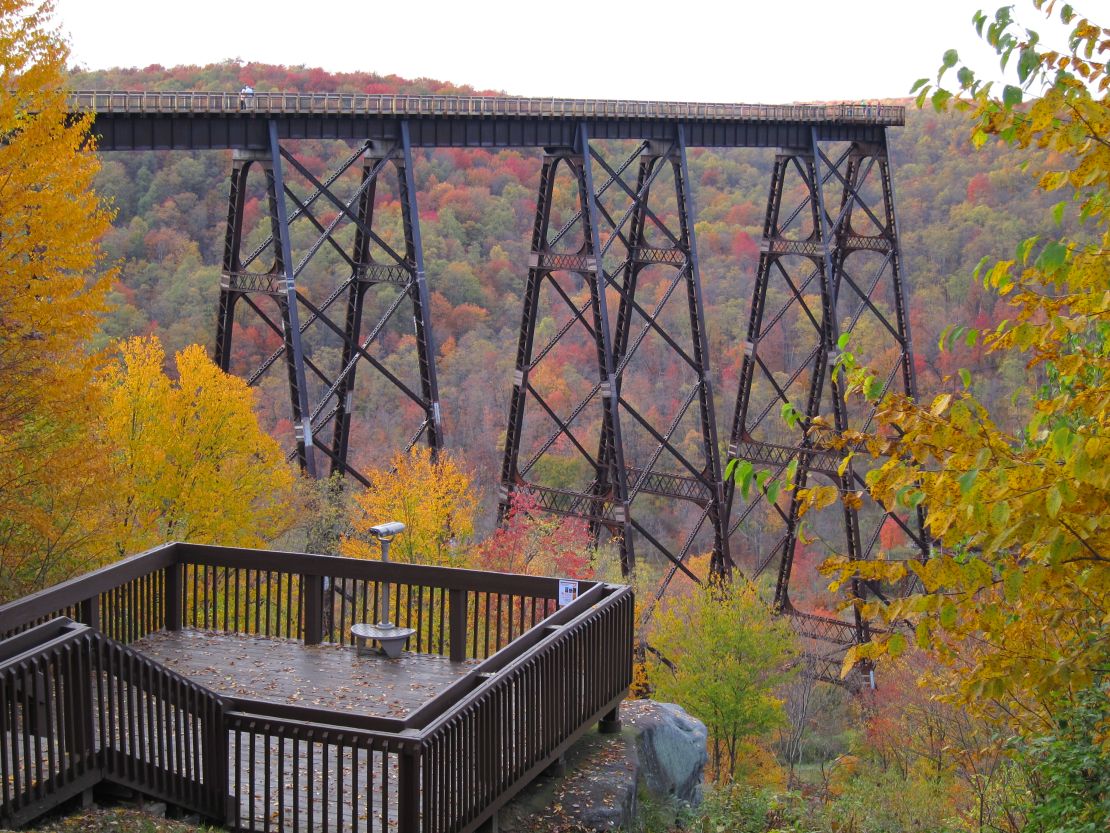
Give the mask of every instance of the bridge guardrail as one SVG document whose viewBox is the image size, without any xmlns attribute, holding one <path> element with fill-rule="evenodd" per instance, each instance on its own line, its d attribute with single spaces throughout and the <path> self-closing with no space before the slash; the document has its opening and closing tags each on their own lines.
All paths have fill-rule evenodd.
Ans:
<svg viewBox="0 0 1110 833">
<path fill-rule="evenodd" d="M 112 114 L 187 113 L 206 114 L 310 114 L 463 117 L 685 119 L 704 121 L 792 121 L 822 123 L 868 123 L 895 126 L 905 124 L 905 106 L 867 103 L 799 104 L 749 104 L 475 96 L 395 95 L 352 93 L 257 92 L 249 94 L 212 91 L 76 91 L 69 96 L 72 108 Z"/>
</svg>

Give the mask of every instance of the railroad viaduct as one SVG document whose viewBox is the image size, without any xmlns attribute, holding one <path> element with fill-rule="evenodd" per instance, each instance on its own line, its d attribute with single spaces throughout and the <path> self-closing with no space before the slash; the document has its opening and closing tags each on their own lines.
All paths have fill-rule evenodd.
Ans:
<svg viewBox="0 0 1110 833">
<path fill-rule="evenodd" d="M 499 485 L 501 514 L 516 491 L 525 490 L 548 512 L 587 519 L 594 534 L 618 539 L 625 572 L 645 550 L 664 558 L 671 577 L 683 570 L 699 533 L 713 538 L 712 570 L 725 575 L 737 565 L 731 540 L 759 506 L 781 535 L 757 563 L 741 565 L 749 575 L 776 570 L 776 605 L 793 619 L 801 634 L 831 646 L 823 676 L 834 676 L 843 646 L 868 639 L 868 624 L 796 610 L 789 595 L 800 508 L 792 494 L 766 494 L 773 480 L 759 479 L 750 501 L 737 500 L 735 483 L 725 477 L 713 396 L 736 397 L 727 437 L 728 457 L 780 478 L 789 471 L 800 486 L 819 475 L 845 493 L 863 490 L 862 476 L 823 445 L 813 419 L 830 414 L 835 428 L 867 427 L 874 413 L 863 403 L 846 403 L 833 368 L 845 335 L 861 334 L 863 358 L 876 362 L 884 390 L 917 393 L 886 133 L 904 123 L 904 107 L 881 105 L 760 105 L 474 97 L 291 93 L 75 92 L 73 110 L 92 111 L 100 152 L 233 149 L 215 352 L 219 365 L 230 369 L 234 334 L 245 318 L 255 318 L 281 338 L 281 346 L 247 377 L 252 384 L 273 368 L 285 368 L 298 462 L 313 477 L 339 472 L 366 483 L 352 462 L 351 423 L 357 375 L 371 373 L 386 379 L 420 414 L 409 443 L 444 448 L 434 333 L 417 206 L 414 148 L 543 148 L 528 262 L 518 264 L 524 292 Z M 687 151 L 697 147 L 775 149 L 740 377 L 737 391 L 713 392 Z M 686 377 L 678 411 L 660 415 L 623 395 L 637 351 L 648 336 L 665 346 Z M 591 343 L 595 362 L 576 401 L 562 410 L 547 400 L 536 371 L 570 333 Z M 922 513 L 890 514 L 864 500 L 865 506 L 842 509 L 843 551 L 854 558 L 870 558 L 885 522 L 900 526 L 916 550 L 927 552 Z M 406 384 L 373 352 L 374 336 L 402 309 L 413 313 L 419 387 Z M 271 235 L 257 250 L 243 250 L 246 181 L 251 170 L 264 174 Z M 348 268 L 325 300 L 310 300 L 298 287 L 298 277 L 323 247 L 337 251 Z M 351 142 L 353 155 L 326 179 L 314 175 L 296 156 L 298 139 Z M 375 223 L 375 186 L 387 172 L 397 178 L 404 246 L 388 243 Z M 590 477 L 573 489 L 544 482 L 540 463 L 556 444 L 577 454 Z M 651 530 L 644 498 L 693 506 L 680 539 L 663 540 Z M 342 354 L 337 372 L 327 372 L 306 353 L 306 340 L 319 331 L 339 341 Z M 576 210 L 562 225 L 552 222 L 557 181 L 562 177 L 576 195 Z M 396 294 L 382 319 L 363 320 L 367 290 L 385 286 Z M 290 228 L 311 226 L 312 245 L 294 253 Z M 628 157 L 607 160 L 603 151 L 616 139 L 635 145 Z M 554 314 L 561 328 L 537 341 L 537 321 Z M 855 584 L 855 596 L 882 595 L 882 588 Z M 649 298 L 642 289 L 649 275 L 663 282 Z M 698 438 L 696 454 L 690 452 L 690 423 Z M 667 326 L 677 308 L 682 327 Z M 526 420 L 545 429 L 525 432 Z"/>
</svg>

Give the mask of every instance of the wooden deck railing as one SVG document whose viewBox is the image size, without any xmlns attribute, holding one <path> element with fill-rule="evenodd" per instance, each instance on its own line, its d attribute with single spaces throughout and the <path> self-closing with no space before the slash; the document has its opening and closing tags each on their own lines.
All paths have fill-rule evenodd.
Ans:
<svg viewBox="0 0 1110 833">
<path fill-rule="evenodd" d="M 223 728 L 224 703 L 218 696 L 85 625 L 61 617 L 38 626 L 0 644 L 0 782 L 0 815 L 7 824 L 23 824 L 105 778 L 221 821 L 225 818 L 227 749 Z"/>
<path fill-rule="evenodd" d="M 417 630 L 410 644 L 412 651 L 462 658 L 485 658 L 555 611 L 558 586 L 556 579 L 420 566 L 295 553 L 268 554 L 258 551 L 179 544 L 181 624 L 196 628 L 297 639 L 313 644 L 324 642 L 351 644 L 350 625 L 374 619 L 384 583 L 390 584 L 390 608 L 395 624 Z"/>
<path fill-rule="evenodd" d="M 0 822 L 23 823 L 100 779 L 112 780 L 199 812 L 237 829 L 269 831 L 399 831 L 403 833 L 469 833 L 599 719 L 616 709 L 631 683 L 633 602 L 630 588 L 584 581 L 574 603 L 557 608 L 557 579 L 329 557 L 172 543 L 0 607 L 0 776 L 4 782 Z M 410 650 L 477 662 L 451 686 L 404 718 L 389 718 L 214 694 L 125 646 L 155 631 L 185 627 L 346 645 L 350 623 L 370 618 L 385 584 L 389 583 L 395 622 L 416 629 Z"/>
</svg>

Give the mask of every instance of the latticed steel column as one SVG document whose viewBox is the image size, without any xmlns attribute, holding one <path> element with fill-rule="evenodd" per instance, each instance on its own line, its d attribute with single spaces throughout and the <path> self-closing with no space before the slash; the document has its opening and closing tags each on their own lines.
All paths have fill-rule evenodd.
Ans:
<svg viewBox="0 0 1110 833">
<path fill-rule="evenodd" d="M 833 547 L 854 560 L 873 557 L 883 526 L 891 523 L 904 534 L 908 544 L 891 557 L 921 557 L 928 551 L 923 516 L 877 506 L 868 499 L 863 479 L 843 453 L 824 444 L 819 417 L 838 431 L 869 429 L 876 409 L 864 401 L 844 399 L 843 384 L 834 370 L 842 334 L 860 362 L 876 370 L 884 393 L 892 387 L 914 396 L 913 363 L 886 142 L 828 144 L 814 129 L 809 146 L 780 150 L 775 160 L 730 441 L 729 454 L 781 479 L 793 462 L 797 489 L 806 487 L 814 476 L 827 479 L 845 496 L 838 523 L 825 516 L 824 533 L 839 525 L 843 539 Z M 791 616 L 800 636 L 835 648 L 869 639 L 868 625 L 856 609 L 852 621 L 800 611 L 789 594 L 799 534 L 799 503 L 795 493 L 769 504 L 758 489 L 746 507 L 736 507 L 736 487 L 730 483 L 727 489 L 731 533 L 741 532 L 757 506 L 768 510 L 757 525 L 766 528 L 768 518 L 778 521 L 779 537 L 761 552 L 734 536 L 732 551 L 749 553 L 739 564 L 752 578 L 776 564 L 775 606 Z M 853 596 L 885 598 L 899 589 L 856 581 L 849 587 Z"/>
<path fill-rule="evenodd" d="M 357 279 L 350 282 L 346 290 L 346 310 L 340 368 L 351 368 L 337 380 L 332 446 L 336 453 L 331 463 L 331 473 L 343 472 L 349 449 L 354 388 L 357 367 L 355 347 L 360 339 L 365 295 L 372 283 L 366 280 Z M 362 226 L 372 227 L 376 190 L 377 176 L 388 154 L 384 150 L 371 146 L 364 157 L 361 176 L 362 188 L 357 203 L 358 224 L 351 253 L 353 274 L 358 278 L 365 276 L 372 265 L 370 237 L 362 231 Z"/>
<path fill-rule="evenodd" d="M 424 267 L 411 154 L 406 123 L 403 127 L 402 141 L 399 145 L 371 142 L 364 159 L 352 258 L 352 279 L 347 289 L 346 315 L 340 372 L 334 394 L 334 416 L 332 473 L 346 473 L 348 468 L 352 398 L 360 350 L 365 351 L 395 310 L 394 305 L 359 347 L 365 294 L 370 287 L 379 284 L 392 284 L 402 287 L 412 306 L 421 389 L 418 401 L 424 413 L 424 420 L 409 444 L 410 449 L 422 434 L 434 454 L 442 449 L 443 440 L 434 348 L 431 336 L 430 305 Z M 388 164 L 396 170 L 405 246 L 404 255 L 392 263 L 381 263 L 372 256 L 374 207 L 377 178 Z"/>
<path fill-rule="evenodd" d="M 259 156 L 246 151 L 234 151 L 230 180 L 228 216 L 226 225 L 214 352 L 214 360 L 223 371 L 230 372 L 232 340 L 234 330 L 236 305 L 243 293 L 238 287 L 243 269 L 241 251 L 246 194 L 245 187 L 249 167 Z"/>
<path fill-rule="evenodd" d="M 237 153 L 233 162 L 215 354 L 219 366 L 230 372 L 236 307 L 241 300 L 283 341 L 246 379 L 253 385 L 283 357 L 289 373 L 291 409 L 297 433 L 296 455 L 309 475 L 325 476 L 314 455 L 318 451 L 330 459 L 330 472 L 349 474 L 366 485 L 368 480 L 351 464 L 351 428 L 356 371 L 360 363 L 368 364 L 402 395 L 418 405 L 424 417 L 409 439 L 410 448 L 423 438 L 434 451 L 441 449 L 443 440 L 428 292 L 425 277 L 407 122 L 400 123 L 400 141 L 388 144 L 366 142 L 323 182 L 316 177 L 288 150 L 278 144 L 272 124 L 270 154 Z M 417 349 L 419 391 L 411 388 L 369 351 L 372 344 L 406 301 L 412 307 Z M 241 253 L 247 172 L 254 162 L 265 166 L 271 231 L 270 237 L 245 258 Z M 385 169 L 396 172 L 404 242 L 403 253 L 397 251 L 373 229 L 376 184 Z M 350 269 L 325 299 L 315 304 L 296 288 L 296 280 L 325 245 L 337 252 Z M 395 285 L 397 293 L 379 320 L 364 334 L 363 320 L 367 290 L 374 285 Z M 295 221 L 305 221 L 315 229 L 314 237 L 294 266 L 288 227 Z M 339 340 L 340 366 L 329 371 L 310 358 L 311 348 Z M 342 176 L 362 160 L 362 175 L 352 195 L 337 196 Z M 257 292 L 275 297 L 281 314 L 276 322 L 251 297 Z M 284 181 L 283 162 L 308 187 L 308 193 L 300 195 Z M 246 271 L 268 250 L 273 252 L 273 265 L 264 273 Z M 342 324 L 332 318 L 331 308 L 344 299 Z M 349 253 L 341 235 L 353 227 L 354 240 Z M 326 224 L 318 216 L 319 204 L 334 215 Z M 330 425 L 331 444 L 320 442 Z M 306 385 L 306 371 L 313 375 L 313 389 Z"/>
<path fill-rule="evenodd" d="M 230 369 L 235 307 L 241 299 L 282 339 L 282 351 L 286 359 L 292 420 L 296 434 L 296 457 L 304 470 L 314 477 L 318 475 L 311 422 L 307 417 L 309 412 L 295 280 L 290 261 L 289 222 L 284 199 L 284 183 L 280 151 L 275 131 L 271 123 L 269 153 L 234 151 L 215 347 L 215 361 L 225 372 Z M 241 253 L 246 186 L 249 170 L 253 164 L 260 164 L 264 171 L 271 229 L 270 238 L 244 262 Z M 253 295 L 265 295 L 274 299 L 278 308 L 278 324 L 257 305 Z M 268 247 L 274 259 L 266 273 L 245 271 Z"/>
<path fill-rule="evenodd" d="M 670 562 L 672 572 L 689 569 L 685 563 L 707 521 L 712 529 L 713 566 L 720 573 L 730 568 L 712 396 L 707 363 L 707 346 L 693 227 L 693 209 L 681 131 L 668 143 L 642 142 L 623 164 L 614 168 L 583 139 L 581 152 L 549 152 L 542 170 L 502 474 L 501 513 L 504 517 L 514 490 L 526 489 L 544 510 L 587 519 L 595 539 L 604 528 L 621 537 L 623 568 L 631 570 L 639 540 Z M 566 415 L 557 413 L 530 379 L 539 364 L 575 327 L 583 327 L 595 345 L 599 383 Z M 650 335 L 690 380 L 667 419 L 647 413 L 626 395 L 637 352 Z M 576 491 L 548 486 L 526 476 L 555 443 L 564 438 L 587 464 L 593 480 Z M 575 172 L 580 211 L 554 235 L 549 228 L 556 170 L 563 163 Z M 638 513 L 637 497 L 649 495 L 676 509 L 693 504 L 687 517 L 676 517 L 682 535 L 678 543 L 664 541 Z M 570 317 L 546 344 L 535 351 L 533 341 L 540 312 L 541 289 L 550 282 Z M 523 465 L 519 464 L 526 406 L 530 399 L 555 427 Z M 674 218 L 665 222 L 653 200 L 653 186 L 663 173 L 673 181 Z M 572 291 L 553 276 L 559 271 L 582 275 L 591 290 L 587 303 L 575 304 Z M 576 422 L 593 402 L 602 406 L 595 441 L 584 435 Z M 650 309 L 639 291 L 646 270 L 663 275 L 662 288 Z M 684 301 L 687 332 L 678 332 L 664 313 Z M 579 226 L 583 240 L 576 252 L 557 245 Z M 700 444 L 695 455 L 679 445 L 690 429 L 699 432 Z M 630 460 L 625 431 L 643 440 L 638 458 Z M 606 289 L 619 299 L 614 320 L 605 308 Z M 598 188 L 593 181 L 593 165 L 608 176 Z M 637 171 L 635 184 L 625 178 L 634 163 Z M 647 229 L 662 240 L 650 244 Z M 657 186 L 655 196 L 666 195 L 667 189 Z M 596 441 L 596 455 L 587 450 Z"/>
<path fill-rule="evenodd" d="M 524 490 L 534 497 L 542 509 L 559 515 L 587 518 L 595 530 L 603 526 L 621 541 L 622 567 L 628 571 L 634 562 L 633 544 L 628 524 L 625 476 L 620 449 L 619 418 L 613 393 L 613 357 L 599 253 L 598 216 L 585 126 L 579 128 L 578 148 L 548 149 L 543 160 L 534 222 L 502 469 L 499 518 L 505 518 L 514 490 Z M 584 328 L 594 345 L 597 382 L 566 418 L 556 413 L 530 379 L 531 373 L 575 324 Z M 565 435 L 589 468 L 593 481 L 577 491 L 552 487 L 526 479 L 530 471 L 545 453 Z M 543 285 L 550 286 L 570 314 L 568 322 L 536 353 L 533 347 Z M 580 209 L 568 224 L 552 236 L 550 226 L 557 174 L 561 166 L 571 172 Z M 525 410 L 530 399 L 557 427 L 523 465 L 519 462 Z M 611 445 L 616 453 L 604 464 L 586 448 L 587 438 L 578 439 L 573 423 L 590 406 L 600 410 L 604 445 Z M 571 300 L 575 275 L 585 283 L 590 297 L 581 308 Z M 575 239 L 567 240 L 575 228 L 579 229 Z"/>
<path fill-rule="evenodd" d="M 312 423 L 309 417 L 308 393 L 298 308 L 299 295 L 296 286 L 289 230 L 289 217 L 285 198 L 286 190 L 282 160 L 282 151 L 278 140 L 276 123 L 269 122 L 269 139 L 271 156 L 269 174 L 269 186 L 271 214 L 274 224 L 274 234 L 280 254 L 280 267 L 284 281 L 283 292 L 277 296 L 282 313 L 282 325 L 287 369 L 299 460 L 309 477 L 319 477 L 315 454 Z"/>
</svg>

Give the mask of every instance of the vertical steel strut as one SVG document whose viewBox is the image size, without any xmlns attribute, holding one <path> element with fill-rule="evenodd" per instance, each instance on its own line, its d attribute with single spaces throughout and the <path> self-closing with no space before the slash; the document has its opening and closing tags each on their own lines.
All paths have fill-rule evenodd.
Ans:
<svg viewBox="0 0 1110 833">
<path fill-rule="evenodd" d="M 837 522 L 828 514 L 813 521 L 815 533 L 839 552 L 857 561 L 873 557 L 884 524 L 893 524 L 904 533 L 906 545 L 889 557 L 924 557 L 928 550 L 922 511 L 910 516 L 875 505 L 867 496 L 863 479 L 843 453 L 824 445 L 819 417 L 839 432 L 871 428 L 876 406 L 854 399 L 846 401 L 835 365 L 843 333 L 859 362 L 877 371 L 884 393 L 893 387 L 913 397 L 916 390 L 886 141 L 830 145 L 814 129 L 807 147 L 780 149 L 774 163 L 728 454 L 780 479 L 792 461 L 796 461 L 795 492 L 772 503 L 758 490 L 744 508 L 738 505 L 735 483 L 725 484 L 734 552 L 745 552 L 739 566 L 752 578 L 776 564 L 775 604 L 817 654 L 819 675 L 838 680 L 840 659 L 846 646 L 869 639 L 869 626 L 854 604 L 851 621 L 799 609 L 790 595 L 800 531 L 798 491 L 820 476 L 846 496 Z M 855 599 L 885 598 L 890 589 L 856 580 L 849 589 Z M 784 407 L 798 416 L 793 428 L 784 417 Z M 768 525 L 778 529 L 769 543 L 765 540 Z"/>
<path fill-rule="evenodd" d="M 685 562 L 707 520 L 712 530 L 713 568 L 723 573 L 731 568 L 727 536 L 695 240 L 692 202 L 682 133 L 666 144 L 643 142 L 619 168 L 612 168 L 590 144 L 583 125 L 577 148 L 548 150 L 541 173 L 502 472 L 500 515 L 505 518 L 514 490 L 529 492 L 543 511 L 587 519 L 595 541 L 603 528 L 620 540 L 622 570 L 634 566 L 636 539 L 646 542 L 677 569 L 689 572 Z M 594 344 L 598 382 L 566 413 L 556 411 L 535 379 L 537 366 L 570 334 L 585 332 Z M 627 395 L 629 380 L 638 381 L 634 359 L 648 335 L 655 339 L 690 380 L 667 419 L 648 413 Z M 557 443 L 571 447 L 589 475 L 577 490 L 542 483 L 537 466 Z M 561 164 L 573 173 L 580 209 L 568 224 L 553 234 L 550 227 L 556 174 Z M 678 545 L 666 543 L 653 518 L 660 502 L 670 506 L 693 504 L 694 510 L 676 521 L 681 533 Z M 664 172 L 672 177 L 676 220 L 663 221 L 652 200 L 652 186 Z M 636 292 L 647 269 L 665 278 L 652 308 Z M 538 351 L 534 342 L 538 322 L 553 313 L 566 320 Z M 673 297 L 673 305 L 685 302 L 689 333 L 679 332 L 662 317 Z M 701 439 L 695 456 L 681 446 L 688 412 Z M 533 414 L 550 429 L 526 434 L 525 411 L 530 403 Z M 574 275 L 585 282 L 590 294 L 585 304 L 575 300 Z M 554 290 L 553 310 L 540 309 L 545 285 Z M 581 231 L 577 250 L 563 242 L 575 227 Z M 606 306 L 609 293 L 619 301 L 613 320 Z M 650 495 L 656 507 L 639 507 L 636 498 Z M 594 164 L 607 176 L 601 186 L 595 185 Z M 625 174 L 634 163 L 638 167 L 634 186 Z M 646 233 L 649 228 L 664 240 L 650 245 Z M 639 442 L 630 447 L 625 438 L 634 435 Z M 592 424 L 585 415 L 598 414 Z"/>
<path fill-rule="evenodd" d="M 315 457 L 312 422 L 309 416 L 308 394 L 298 309 L 298 300 L 289 229 L 289 222 L 281 148 L 278 141 L 276 122 L 269 122 L 270 158 L 268 172 L 268 191 L 271 220 L 278 258 L 275 263 L 283 280 L 283 290 L 277 297 L 281 312 L 282 326 L 293 419 L 296 434 L 297 454 L 303 468 L 310 477 L 320 477 Z"/>
<path fill-rule="evenodd" d="M 368 481 L 352 462 L 351 438 L 356 374 L 359 364 L 368 364 L 403 397 L 417 404 L 424 417 L 409 439 L 410 448 L 423 438 L 435 453 L 442 448 L 443 439 L 432 333 L 407 122 L 402 122 L 397 143 L 367 142 L 322 182 L 286 149 L 278 144 L 272 123 L 270 154 L 235 153 L 232 169 L 215 350 L 216 361 L 225 372 L 232 369 L 232 338 L 240 299 L 281 339 L 281 344 L 246 377 L 252 386 L 283 357 L 289 377 L 291 413 L 296 427 L 297 457 L 306 473 L 318 478 L 326 474 L 316 459 L 315 451 L 330 459 L 330 473 L 348 473 L 366 485 Z M 412 389 L 371 352 L 372 345 L 406 300 L 411 305 L 417 346 L 419 390 Z M 271 236 L 250 255 L 242 255 L 247 173 L 254 162 L 262 165 L 266 175 Z M 396 173 L 404 246 L 399 253 L 374 230 L 375 195 L 382 173 L 391 169 Z M 337 253 L 350 270 L 334 280 L 325 299 L 315 304 L 298 288 L 298 280 L 325 246 Z M 367 291 L 376 285 L 395 288 L 382 316 L 368 330 L 363 326 Z M 290 227 L 294 221 L 313 226 L 315 233 L 294 264 Z M 314 349 L 339 343 L 339 367 L 325 368 L 311 358 Z M 361 161 L 361 177 L 352 194 L 338 195 L 342 175 Z M 273 296 L 281 314 L 275 322 L 252 297 L 257 294 Z M 264 273 L 247 271 L 264 252 L 272 251 L 273 265 Z M 309 191 L 301 196 L 287 184 L 283 162 Z M 354 229 L 349 253 L 342 236 Z M 330 422 L 330 444 L 322 441 Z M 320 218 L 326 213 L 335 215 L 326 223 Z M 310 370 L 313 383 L 310 388 L 305 377 Z"/>
<path fill-rule="evenodd" d="M 314 478 L 317 474 L 311 423 L 306 418 L 309 413 L 300 329 L 297 314 L 295 279 L 292 270 L 281 163 L 275 132 L 271 131 L 271 152 L 234 151 L 229 200 L 228 224 L 226 230 L 214 361 L 226 372 L 230 370 L 236 304 L 243 299 L 274 332 L 282 338 L 282 352 L 286 359 L 292 420 L 296 436 L 296 456 L 302 468 Z M 254 164 L 262 166 L 265 177 L 271 232 L 265 248 L 270 248 L 273 260 L 265 273 L 247 272 L 241 254 L 247 175 Z M 263 312 L 249 295 L 255 292 L 269 295 L 277 304 L 279 325 Z M 250 258 L 251 263 L 261 254 L 261 249 Z"/>
</svg>

